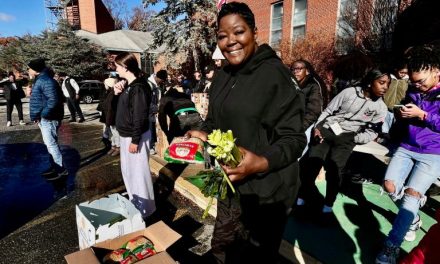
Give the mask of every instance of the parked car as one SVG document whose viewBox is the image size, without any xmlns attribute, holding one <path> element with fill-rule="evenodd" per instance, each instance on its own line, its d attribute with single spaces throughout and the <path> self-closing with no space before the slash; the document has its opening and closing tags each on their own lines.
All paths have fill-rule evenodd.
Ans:
<svg viewBox="0 0 440 264">
<path fill-rule="evenodd" d="M 4 99 L 4 88 L 0 83 L 0 99 Z"/>
<path fill-rule="evenodd" d="M 80 99 L 80 100 L 87 104 L 91 103 L 95 100 L 99 100 L 101 96 L 105 91 L 105 87 L 103 83 L 101 81 L 95 80 L 85 80 L 78 83 L 80 88 L 80 93 L 79 91 Z"/>
</svg>

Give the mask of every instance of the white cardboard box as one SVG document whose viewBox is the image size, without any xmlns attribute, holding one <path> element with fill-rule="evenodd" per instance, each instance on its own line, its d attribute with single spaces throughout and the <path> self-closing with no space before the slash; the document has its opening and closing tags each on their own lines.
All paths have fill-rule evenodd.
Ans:
<svg viewBox="0 0 440 264">
<path fill-rule="evenodd" d="M 116 238 L 99 243 L 90 248 L 88 248 L 66 255 L 65 258 L 68 264 L 97 264 L 101 263 L 98 259 L 98 257 L 95 253 L 103 249 L 108 250 L 114 250 L 119 248 L 126 242 L 140 235 L 144 236 L 151 240 L 157 252 L 157 254 L 135 263 L 140 264 L 176 264 L 176 262 L 165 250 L 179 239 L 182 236 L 173 230 L 163 222 L 160 221 L 142 230 L 138 231 Z"/>
<path fill-rule="evenodd" d="M 136 231 L 141 230 L 145 228 L 145 224 L 140 213 L 129 200 L 119 194 L 112 194 L 106 197 L 90 202 L 85 202 L 76 206 L 76 217 L 79 241 L 79 248 L 84 249 L 96 244 L 96 243 L 121 236 Z"/>
</svg>

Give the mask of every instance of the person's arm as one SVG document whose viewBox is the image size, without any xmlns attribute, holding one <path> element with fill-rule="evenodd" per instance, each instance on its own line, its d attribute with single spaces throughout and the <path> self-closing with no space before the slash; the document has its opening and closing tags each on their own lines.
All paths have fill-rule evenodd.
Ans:
<svg viewBox="0 0 440 264">
<path fill-rule="evenodd" d="M 141 87 L 135 87 L 130 88 L 132 89 L 130 97 L 133 111 L 132 115 L 133 119 L 133 130 L 131 143 L 137 145 L 139 144 L 143 131 L 144 127 L 148 124 L 149 120 L 149 107 L 151 98 L 149 92 L 145 89 Z"/>
<path fill-rule="evenodd" d="M 323 103 L 323 97 L 321 93 L 321 89 L 319 85 L 316 83 L 312 83 L 311 86 L 310 94 L 307 100 L 305 108 L 304 121 L 304 129 L 306 129 L 315 122 L 318 118 L 322 111 Z"/>
<path fill-rule="evenodd" d="M 167 100 L 167 97 L 162 97 L 160 100 L 159 104 L 158 117 L 158 121 L 161 128 L 167 136 L 169 132 L 167 119 L 166 108 L 169 102 L 169 100 Z"/>
<path fill-rule="evenodd" d="M 306 137 L 304 133 L 303 122 L 304 108 L 305 102 L 303 93 L 293 87 L 295 86 L 289 74 L 282 68 L 268 67 L 262 70 L 268 74 L 272 78 L 265 78 L 261 76 L 256 76 L 256 81 L 261 88 L 263 93 L 264 102 L 261 101 L 262 105 L 254 107 L 261 107 L 262 115 L 260 125 L 265 131 L 266 139 L 261 139 L 269 143 L 263 147 L 259 147 L 256 152 L 241 149 L 245 156 L 237 168 L 226 170 L 232 181 L 239 180 L 249 175 L 258 173 L 263 177 L 269 173 L 285 167 L 296 161 L 301 155 L 306 143 Z"/>
<path fill-rule="evenodd" d="M 46 99 L 45 105 L 43 105 L 43 108 L 41 113 L 41 117 L 46 118 L 48 117 L 51 112 L 57 105 L 59 101 L 58 94 L 56 90 L 55 79 L 54 81 L 48 80 L 43 80 L 45 81 L 40 84 L 42 84 L 41 89 L 43 95 Z"/>
<path fill-rule="evenodd" d="M 79 93 L 80 89 L 78 83 L 72 78 L 70 78 L 69 81 L 70 81 L 70 85 L 74 88 L 76 95 L 75 94 L 75 99 L 78 100 L 79 98 Z"/>
<path fill-rule="evenodd" d="M 400 110 L 401 117 L 404 119 L 414 119 L 418 121 L 410 120 L 413 122 L 422 122 L 430 129 L 435 132 L 440 132 L 440 117 L 439 113 L 433 112 L 428 112 L 423 110 L 413 103 L 408 103 L 401 109 Z"/>
<path fill-rule="evenodd" d="M 349 89 L 355 89 L 353 88 L 346 88 L 334 97 L 327 106 L 321 114 L 316 123 L 318 124 L 314 127 L 319 127 L 317 126 L 322 124 L 319 124 L 324 121 L 328 116 L 333 115 L 333 113 L 339 109 L 344 101 L 344 100 L 348 100 L 346 95 L 350 92 Z"/>
</svg>

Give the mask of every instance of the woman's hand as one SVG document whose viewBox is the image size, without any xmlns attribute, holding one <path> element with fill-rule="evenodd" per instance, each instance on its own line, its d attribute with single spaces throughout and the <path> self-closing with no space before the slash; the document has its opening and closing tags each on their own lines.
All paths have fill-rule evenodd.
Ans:
<svg viewBox="0 0 440 264">
<path fill-rule="evenodd" d="M 400 116 L 403 118 L 413 118 L 415 117 L 421 119 L 419 120 L 423 120 L 425 118 L 426 112 L 420 109 L 417 105 L 411 103 L 406 105 L 400 109 Z"/>
<path fill-rule="evenodd" d="M 226 166 L 222 166 L 225 172 L 229 177 L 232 183 L 233 182 L 242 180 L 251 174 L 266 172 L 269 167 L 268 161 L 265 157 L 257 155 L 254 153 L 244 148 L 240 147 L 238 148 L 242 154 L 243 158 L 239 165 L 235 168 L 231 168 Z"/>
<path fill-rule="evenodd" d="M 138 144 L 131 143 L 129 146 L 129 152 L 132 153 L 138 153 Z"/>
<path fill-rule="evenodd" d="M 319 129 L 315 128 L 313 132 L 313 138 L 317 144 L 318 142 L 319 144 L 323 142 L 324 139 Z"/>
<path fill-rule="evenodd" d="M 127 82 L 126 80 L 122 80 L 118 82 L 114 85 L 113 90 L 114 88 L 114 94 L 117 95 L 121 93 L 122 93 L 122 92 L 125 88 L 125 86 Z"/>
<path fill-rule="evenodd" d="M 187 139 L 192 138 L 198 138 L 205 142 L 206 142 L 208 138 L 208 134 L 206 132 L 198 130 L 189 130 L 189 131 L 185 133 L 184 137 Z"/>
</svg>

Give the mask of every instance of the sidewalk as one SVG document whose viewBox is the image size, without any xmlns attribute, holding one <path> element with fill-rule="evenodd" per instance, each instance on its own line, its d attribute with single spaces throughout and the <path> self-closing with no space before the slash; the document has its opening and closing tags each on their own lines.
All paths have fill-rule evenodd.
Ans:
<svg viewBox="0 0 440 264">
<path fill-rule="evenodd" d="M 39 175 L 47 166 L 47 151 L 42 143 L 41 134 L 36 125 L 6 127 L 5 106 L 0 103 L 0 188 L 0 198 L 4 198 L 0 206 L 0 219 L 16 226 L 4 237 L 0 239 L 0 258 L 10 263 L 65 263 L 64 256 L 78 250 L 78 238 L 75 214 L 75 205 L 85 201 L 97 199 L 107 194 L 118 192 L 125 192 L 120 171 L 119 158 L 107 156 L 102 150 L 103 146 L 101 142 L 102 125 L 97 120 L 96 104 L 88 105 L 81 104 L 87 121 L 81 124 L 64 122 L 60 130 L 60 143 L 70 177 L 65 181 L 54 183 L 48 182 Z M 171 255 L 182 263 L 208 263 L 204 254 L 209 250 L 210 234 L 212 233 L 213 217 L 201 221 L 202 210 L 173 190 L 174 182 L 163 176 L 158 176 L 155 180 L 155 193 L 158 210 L 150 221 L 162 220 L 179 233 L 184 236 L 168 250 Z M 53 197 L 58 184 L 67 189 L 67 195 Z M 29 120 L 27 103 L 24 103 L 25 121 Z M 13 123 L 18 116 L 13 112 Z M 5 226 L 0 224 L 0 228 L 4 231 Z"/>
</svg>

